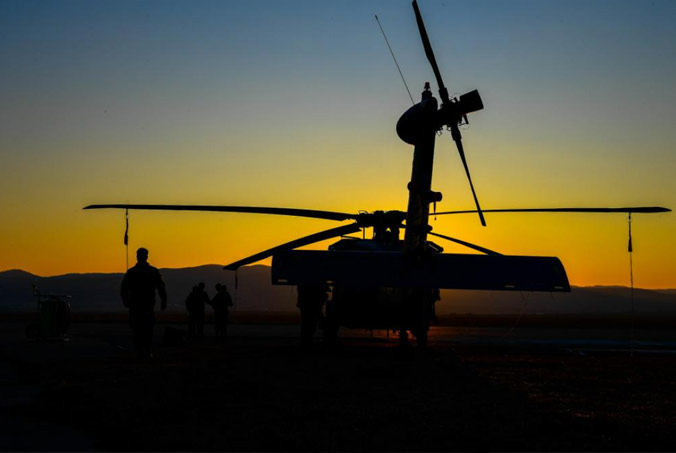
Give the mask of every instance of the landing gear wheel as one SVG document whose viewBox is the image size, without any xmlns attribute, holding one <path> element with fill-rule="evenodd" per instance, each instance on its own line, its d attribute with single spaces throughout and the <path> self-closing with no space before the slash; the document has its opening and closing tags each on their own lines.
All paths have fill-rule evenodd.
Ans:
<svg viewBox="0 0 676 453">
<path fill-rule="evenodd" d="M 416 343 L 418 348 L 426 348 L 427 346 L 428 337 L 428 333 L 427 329 L 419 329 L 414 332 L 414 334 L 416 338 Z"/>
<path fill-rule="evenodd" d="M 405 349 L 411 348 L 411 344 L 408 337 L 408 332 L 405 330 L 400 330 L 399 333 L 399 344 L 400 348 Z"/>
</svg>

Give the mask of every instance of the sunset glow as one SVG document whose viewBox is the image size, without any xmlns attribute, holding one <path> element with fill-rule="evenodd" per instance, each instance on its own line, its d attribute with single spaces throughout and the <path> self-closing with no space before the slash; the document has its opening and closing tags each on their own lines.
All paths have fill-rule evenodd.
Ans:
<svg viewBox="0 0 676 453">
<path fill-rule="evenodd" d="M 435 80 L 423 51 L 409 1 L 337 2 L 258 2 L 0 2 L 0 50 L 4 64 L 0 76 L 0 271 L 19 268 L 42 276 L 78 272 L 120 272 L 125 270 L 124 211 L 82 211 L 92 203 L 150 203 L 276 206 L 352 212 L 406 208 L 413 148 L 396 137 L 395 121 L 411 105 L 373 16 L 378 13 L 416 102 L 425 81 Z M 650 2 L 450 2 L 420 0 L 420 6 L 450 93 L 479 89 L 486 108 L 470 116 L 471 126 L 462 133 L 476 190 L 484 208 L 664 206 L 676 209 L 676 46 L 676 2 Z M 486 214 L 487 228 L 481 227 L 475 215 L 441 216 L 431 222 L 434 231 L 463 239 L 506 254 L 559 256 L 573 285 L 629 285 L 627 217 L 621 214 Z M 171 268 L 227 263 L 295 238 L 340 225 L 332 221 L 263 215 L 131 211 L 129 257 L 138 246 L 148 247 L 152 265 Z M 635 286 L 646 288 L 676 288 L 676 215 L 668 213 L 633 216 Z M 462 165 L 447 132 L 437 138 L 433 188 L 445 195 L 437 210 L 473 209 L 473 203 Z M 448 252 L 469 253 L 464 249 L 435 239 Z M 330 240 L 310 248 L 326 248 Z"/>
</svg>

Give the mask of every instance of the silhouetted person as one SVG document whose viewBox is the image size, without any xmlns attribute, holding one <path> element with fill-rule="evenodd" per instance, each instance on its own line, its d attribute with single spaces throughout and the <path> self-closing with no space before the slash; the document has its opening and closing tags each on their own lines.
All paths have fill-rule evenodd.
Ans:
<svg viewBox="0 0 676 453">
<path fill-rule="evenodd" d="M 194 337 L 195 331 L 195 327 L 193 323 L 193 316 L 192 314 L 194 310 L 195 300 L 197 298 L 198 288 L 199 286 L 195 285 L 187 297 L 185 301 L 185 306 L 189 316 L 188 327 L 188 334 L 190 337 Z"/>
<path fill-rule="evenodd" d="M 126 272 L 121 285 L 121 296 L 124 304 L 129 310 L 129 321 L 133 334 L 135 346 L 140 357 L 146 359 L 152 358 L 152 341 L 155 318 L 154 308 L 155 304 L 155 290 L 159 294 L 161 301 L 161 310 L 165 311 L 167 304 L 167 297 L 165 285 L 158 269 L 148 264 L 148 250 L 140 247 L 137 251 L 137 264 Z"/>
<path fill-rule="evenodd" d="M 233 306 L 232 299 L 227 290 L 227 285 L 215 284 L 217 292 L 210 303 L 214 310 L 214 320 L 216 337 L 225 338 L 227 337 L 227 328 L 229 313 L 229 307 Z"/>
<path fill-rule="evenodd" d="M 429 309 L 430 311 L 429 318 L 432 323 L 437 324 L 439 323 L 436 313 L 436 303 L 441 300 L 441 296 L 439 288 L 434 288 L 433 291 L 431 303 Z"/>
<path fill-rule="evenodd" d="M 196 286 L 194 286 L 192 291 L 186 299 L 186 305 L 189 315 L 189 323 L 188 330 L 189 336 L 199 338 L 203 337 L 204 324 L 205 318 L 205 304 L 210 302 L 207 294 L 205 290 L 205 284 L 201 282 Z"/>
<path fill-rule="evenodd" d="M 308 347 L 312 344 L 312 339 L 322 315 L 322 309 L 328 298 L 329 287 L 325 283 L 317 285 L 300 285 L 297 287 L 298 295 L 298 301 L 297 306 L 299 307 L 301 315 L 301 343 L 303 347 Z"/>
</svg>

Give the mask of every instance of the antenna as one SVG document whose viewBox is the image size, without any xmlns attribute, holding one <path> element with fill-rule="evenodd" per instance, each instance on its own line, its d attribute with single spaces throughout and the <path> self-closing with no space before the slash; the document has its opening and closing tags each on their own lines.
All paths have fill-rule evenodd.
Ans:
<svg viewBox="0 0 676 453">
<path fill-rule="evenodd" d="M 398 71 L 404 84 L 407 91 L 410 99 L 413 105 L 415 105 L 415 101 L 414 101 L 405 79 L 398 63 L 391 47 L 382 26 L 377 15 L 374 16 L 377 22 L 390 52 L 392 56 Z"/>
</svg>

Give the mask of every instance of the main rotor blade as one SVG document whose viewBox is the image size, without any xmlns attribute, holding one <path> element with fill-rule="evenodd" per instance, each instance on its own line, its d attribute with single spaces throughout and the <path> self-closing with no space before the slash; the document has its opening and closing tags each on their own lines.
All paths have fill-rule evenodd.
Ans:
<svg viewBox="0 0 676 453">
<path fill-rule="evenodd" d="M 338 227 L 309 235 L 272 248 L 253 255 L 230 264 L 223 267 L 227 270 L 236 270 L 243 265 L 250 264 L 268 257 L 279 251 L 292 249 L 328 239 L 357 232 L 361 229 L 358 223 L 355 223 Z"/>
<path fill-rule="evenodd" d="M 418 26 L 426 56 L 431 65 L 434 72 L 438 87 L 441 100 L 443 104 L 449 104 L 449 97 L 441 76 L 426 30 L 418 5 L 416 0 L 413 0 L 412 4 L 416 17 L 416 21 Z"/>
<path fill-rule="evenodd" d="M 428 234 L 448 240 L 464 246 L 481 252 L 490 255 L 502 255 L 499 253 L 471 243 L 454 238 L 436 233 L 430 231 Z"/>
<path fill-rule="evenodd" d="M 484 213 L 500 213 L 523 212 L 558 212 L 581 213 L 658 213 L 671 212 L 671 209 L 662 207 L 622 207 L 618 208 L 536 208 L 514 209 L 493 209 L 483 210 Z M 476 213 L 476 210 L 461 210 L 457 211 L 438 212 L 433 215 L 460 214 Z"/>
<path fill-rule="evenodd" d="M 338 212 L 303 209 L 288 208 L 266 207 L 228 206 L 200 205 L 164 205 L 142 204 L 98 204 L 84 207 L 83 209 L 121 209 L 154 210 L 189 211 L 233 212 L 280 215 L 306 217 L 340 221 L 358 218 L 356 214 L 351 214 Z"/>
<path fill-rule="evenodd" d="M 454 141 L 455 142 L 463 164 L 470 186 L 477 210 L 476 211 L 479 215 L 482 226 L 486 226 L 485 218 L 484 218 L 472 181 L 471 177 L 466 160 L 462 143 L 460 139 Z"/>
</svg>

